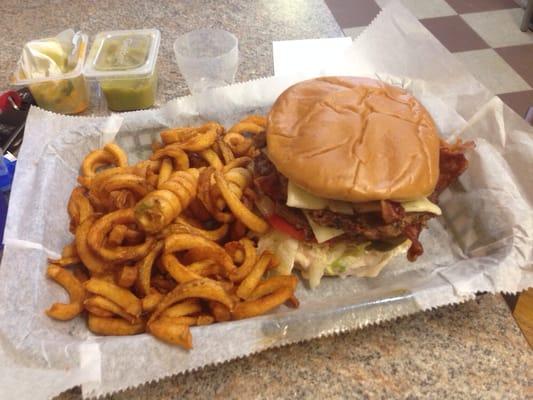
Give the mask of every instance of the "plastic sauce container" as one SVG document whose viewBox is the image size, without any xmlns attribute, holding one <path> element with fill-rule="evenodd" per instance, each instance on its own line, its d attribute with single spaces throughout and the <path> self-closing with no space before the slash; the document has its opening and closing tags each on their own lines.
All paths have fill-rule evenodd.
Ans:
<svg viewBox="0 0 533 400">
<path fill-rule="evenodd" d="M 160 40 L 160 32 L 156 29 L 111 31 L 97 34 L 88 56 L 83 73 L 88 79 L 97 80 L 106 99 L 108 108 L 114 111 L 126 111 L 150 108 L 155 104 L 157 88 L 157 75 L 155 70 Z"/>
<path fill-rule="evenodd" d="M 38 106 L 50 111 L 65 114 L 76 114 L 85 110 L 89 104 L 89 93 L 86 82 L 82 74 L 83 66 L 85 59 L 88 41 L 87 35 L 79 34 L 73 39 L 77 41 L 74 53 L 69 55 L 61 45 L 56 38 L 47 38 L 28 42 L 25 46 L 25 51 L 33 52 L 36 56 L 25 71 L 21 64 L 23 59 L 22 55 L 18 66 L 11 78 L 11 84 L 18 87 L 27 86 L 35 100 Z M 51 72 L 49 68 L 51 65 L 55 69 Z M 44 59 L 48 59 L 48 63 L 42 63 Z"/>
</svg>

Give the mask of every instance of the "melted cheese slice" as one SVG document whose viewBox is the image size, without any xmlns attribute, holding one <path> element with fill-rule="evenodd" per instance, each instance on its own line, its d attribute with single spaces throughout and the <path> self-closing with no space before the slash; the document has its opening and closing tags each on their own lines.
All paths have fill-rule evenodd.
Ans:
<svg viewBox="0 0 533 400">
<path fill-rule="evenodd" d="M 344 230 L 320 225 L 318 224 L 304 211 L 304 213 L 307 219 L 315 237 L 318 243 L 322 243 L 327 241 L 335 237 L 342 235 L 344 232 Z"/>
<path fill-rule="evenodd" d="M 287 206 L 304 209 L 319 210 L 327 208 L 334 212 L 345 214 L 354 214 L 351 202 L 324 199 L 316 196 L 308 192 L 289 181 L 288 185 Z M 442 213 L 441 209 L 435 204 L 424 197 L 419 199 L 400 202 L 406 212 L 429 212 L 440 216 Z"/>
<path fill-rule="evenodd" d="M 438 215 L 442 214 L 440 207 L 435 204 L 425 197 L 419 199 L 408 201 L 401 202 L 403 207 L 406 212 L 427 212 L 432 213 Z"/>
</svg>

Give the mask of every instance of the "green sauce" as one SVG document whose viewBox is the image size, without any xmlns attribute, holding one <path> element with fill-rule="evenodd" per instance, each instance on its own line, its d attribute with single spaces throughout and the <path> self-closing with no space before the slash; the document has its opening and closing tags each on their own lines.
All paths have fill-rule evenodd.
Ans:
<svg viewBox="0 0 533 400">
<path fill-rule="evenodd" d="M 150 77 L 138 79 L 128 79 L 106 80 L 101 81 L 100 84 L 109 108 L 114 111 L 127 111 L 150 108 L 155 102 L 157 87 L 157 76 L 155 71 Z"/>
<path fill-rule="evenodd" d="M 129 111 L 149 108 L 154 105 L 157 91 L 157 79 L 156 66 L 157 52 L 159 47 L 160 35 L 159 31 L 153 29 L 143 30 L 102 32 L 97 35 L 90 52 L 84 71 L 87 77 L 98 81 L 103 94 L 107 101 L 108 108 L 113 111 Z"/>
</svg>

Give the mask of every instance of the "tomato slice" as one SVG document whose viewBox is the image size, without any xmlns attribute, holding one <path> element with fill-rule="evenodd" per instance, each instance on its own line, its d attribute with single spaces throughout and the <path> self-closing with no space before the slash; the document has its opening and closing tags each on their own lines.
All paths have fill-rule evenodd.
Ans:
<svg viewBox="0 0 533 400">
<path fill-rule="evenodd" d="M 283 218 L 276 214 L 271 214 L 267 219 L 270 225 L 275 229 L 290 236 L 296 240 L 303 241 L 305 237 L 305 230 L 297 229 Z"/>
</svg>

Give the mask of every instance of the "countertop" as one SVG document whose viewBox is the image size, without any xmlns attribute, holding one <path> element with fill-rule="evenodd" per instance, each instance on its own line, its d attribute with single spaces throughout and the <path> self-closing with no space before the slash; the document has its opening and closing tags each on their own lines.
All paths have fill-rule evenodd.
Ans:
<svg viewBox="0 0 533 400">
<path fill-rule="evenodd" d="M 115 399 L 236 398 L 468 398 L 523 399 L 530 395 L 533 376 L 533 361 L 530 350 L 502 297 L 498 295 L 484 295 L 468 303 L 444 308 L 352 332 L 267 351 L 250 357 L 167 379 L 111 396 Z M 205 1 L 161 1 L 122 0 L 96 1 L 72 0 L 3 0 L 0 4 L 0 19 L 4 28 L 0 51 L 0 75 L 6 83 L 25 41 L 53 35 L 66 28 L 82 29 L 91 35 L 104 30 L 157 27 L 162 35 L 158 66 L 160 81 L 158 100 L 162 102 L 189 93 L 172 56 L 172 42 L 178 35 L 199 27 L 221 27 L 236 34 L 240 42 L 240 62 L 236 80 L 241 81 L 272 75 L 272 40 L 281 40 L 341 36 L 342 32 L 322 0 Z M 56 397 L 62 400 L 81 399 L 79 388 Z"/>
</svg>

